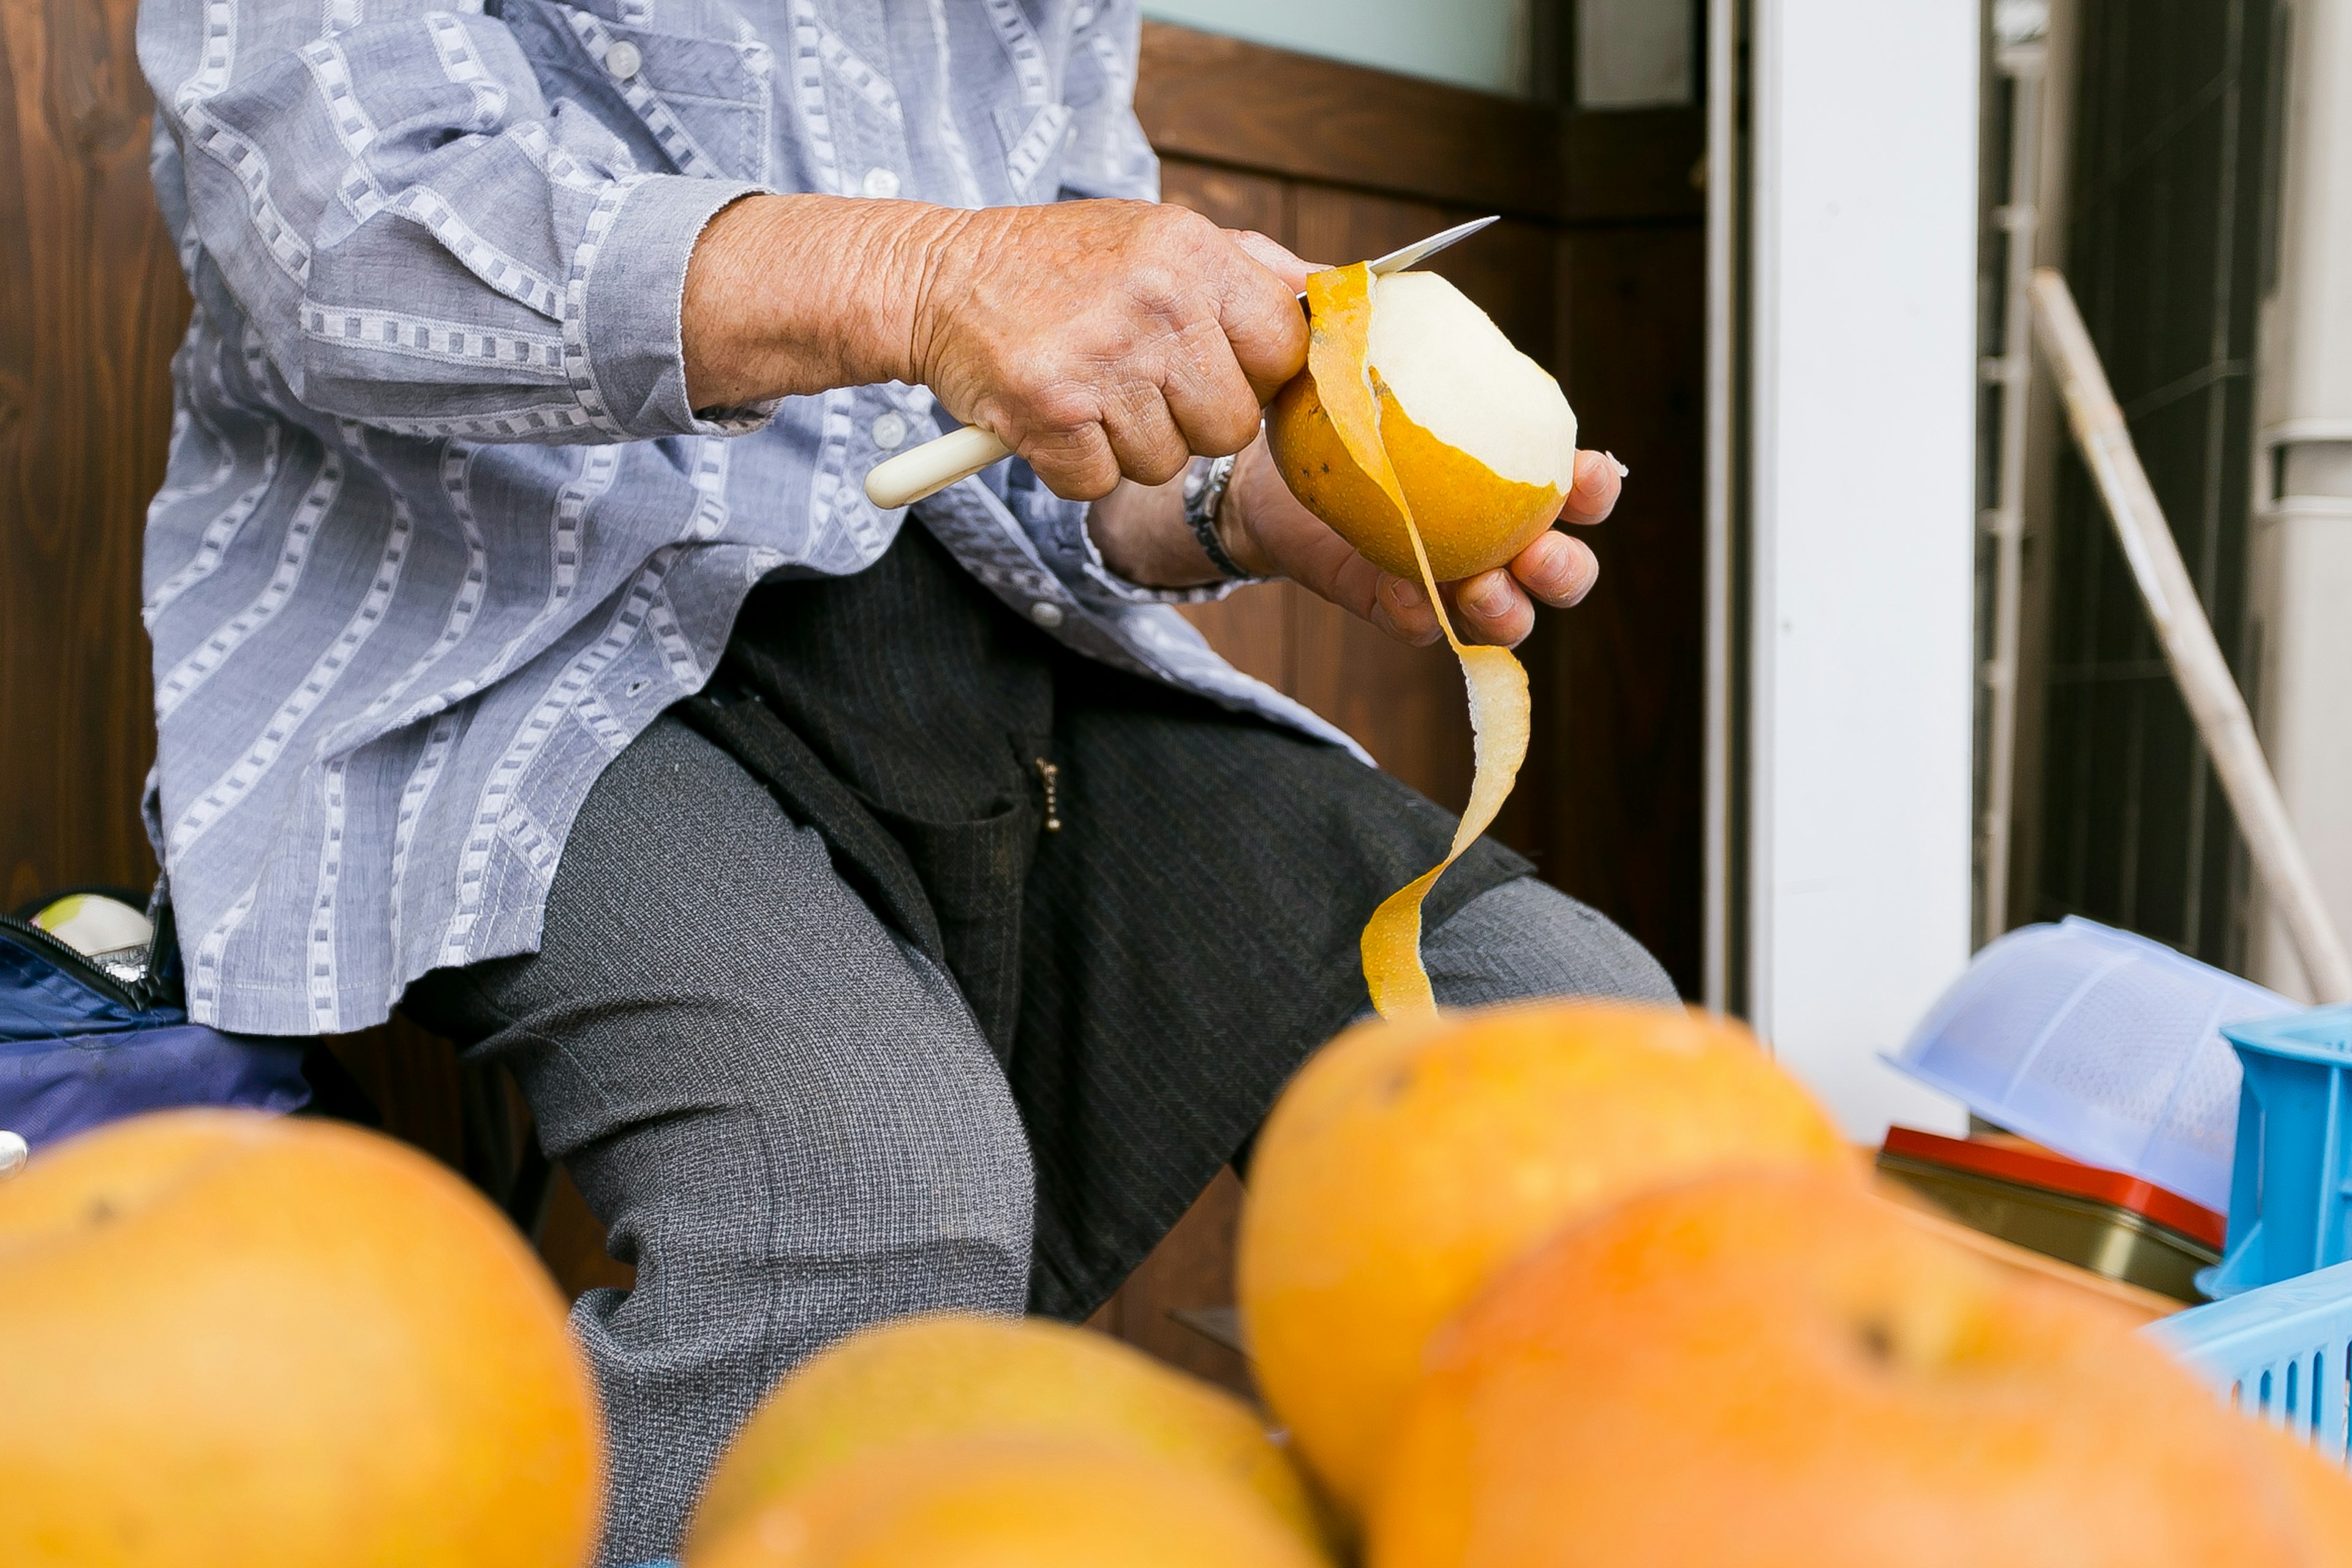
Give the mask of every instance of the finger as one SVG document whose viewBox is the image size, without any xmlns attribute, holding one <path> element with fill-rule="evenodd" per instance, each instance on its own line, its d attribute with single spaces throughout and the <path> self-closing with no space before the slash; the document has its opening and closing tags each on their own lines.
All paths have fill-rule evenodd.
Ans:
<svg viewBox="0 0 2352 1568">
<path fill-rule="evenodd" d="M 1596 524 L 1609 517 L 1619 499 L 1624 469 L 1611 454 L 1583 449 L 1577 454 L 1574 485 L 1560 511 L 1561 520 L 1581 525 Z"/>
<path fill-rule="evenodd" d="M 1435 617 L 1421 590 L 1381 571 L 1350 547 L 1328 580 L 1327 597 L 1355 614 L 1388 637 L 1410 646 L 1424 646 L 1435 642 L 1440 635 Z"/>
<path fill-rule="evenodd" d="M 1186 331 L 1171 356 L 1162 395 L 1190 453 L 1218 457 L 1240 451 L 1258 435 L 1263 412 L 1253 389 L 1234 360 L 1229 344 L 1213 325 L 1205 322 Z"/>
<path fill-rule="evenodd" d="M 1455 585 L 1454 595 L 1469 639 L 1513 647 L 1534 629 L 1534 607 L 1509 573 L 1497 569 L 1480 574 Z"/>
<path fill-rule="evenodd" d="M 1261 405 L 1305 366 L 1307 337 L 1306 318 L 1297 300 L 1297 290 L 1271 269 L 1257 263 L 1236 246 L 1233 265 L 1226 268 L 1219 308 L 1219 322 L 1231 344 L 1234 357 Z"/>
<path fill-rule="evenodd" d="M 1278 277 L 1294 295 L 1304 290 L 1307 278 L 1311 272 L 1320 269 L 1317 265 L 1304 260 L 1273 239 L 1258 231 L 1227 229 L 1227 233 L 1238 248 Z"/>
<path fill-rule="evenodd" d="M 1442 636 L 1436 615 L 1426 594 L 1418 584 L 1382 573 L 1378 584 L 1379 604 L 1386 621 L 1376 620 L 1388 634 L 1410 644 L 1423 646 L 1435 642 Z"/>
<path fill-rule="evenodd" d="M 1509 565 L 1510 574 L 1531 595 L 1554 607 L 1566 608 L 1578 603 L 1590 592 L 1601 570 L 1597 556 L 1584 542 L 1553 530 L 1533 541 Z"/>
<path fill-rule="evenodd" d="M 1026 438 L 1014 448 L 1052 492 L 1065 500 L 1091 501 L 1108 495 L 1117 487 L 1122 470 L 1102 426 L 1091 423 Z"/>
<path fill-rule="evenodd" d="M 1269 564 L 1275 572 L 1374 626 L 1385 634 L 1410 645 L 1427 644 L 1440 636 L 1434 614 L 1421 590 L 1382 573 L 1337 534 L 1302 510 L 1304 526 L 1261 528 L 1257 536 L 1269 553 Z"/>
<path fill-rule="evenodd" d="M 1119 472 L 1141 484 L 1155 486 L 1166 484 L 1182 472 L 1192 454 L 1160 389 L 1147 384 L 1106 411 L 1103 426 Z"/>
</svg>

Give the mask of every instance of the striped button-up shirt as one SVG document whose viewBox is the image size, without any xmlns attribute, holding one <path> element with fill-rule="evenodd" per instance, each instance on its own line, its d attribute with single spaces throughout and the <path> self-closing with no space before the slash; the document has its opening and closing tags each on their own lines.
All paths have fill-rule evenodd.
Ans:
<svg viewBox="0 0 2352 1568">
<path fill-rule="evenodd" d="M 964 206 L 1156 194 L 1157 165 L 1130 110 L 1139 24 L 1130 0 L 144 0 L 138 52 L 157 101 L 154 183 L 196 300 L 174 371 L 178 406 L 166 483 L 149 511 L 143 581 L 160 737 L 148 821 L 172 884 L 193 1016 L 236 1031 L 307 1034 L 369 1026 L 425 971 L 532 950 L 566 830 L 598 773 L 663 710 L 706 681 L 750 586 L 776 571 L 852 574 L 877 560 L 905 519 L 866 502 L 862 476 L 888 451 L 950 426 L 920 387 L 867 385 L 742 410 L 695 411 L 685 394 L 678 315 L 688 257 L 705 222 L 726 203 L 760 189 L 911 198 Z M 1108 574 L 1086 536 L 1084 507 L 1055 499 L 1015 462 L 921 504 L 920 516 L 980 582 L 1077 651 L 1340 741 L 1311 714 L 1222 663 L 1164 601 Z"/>
</svg>

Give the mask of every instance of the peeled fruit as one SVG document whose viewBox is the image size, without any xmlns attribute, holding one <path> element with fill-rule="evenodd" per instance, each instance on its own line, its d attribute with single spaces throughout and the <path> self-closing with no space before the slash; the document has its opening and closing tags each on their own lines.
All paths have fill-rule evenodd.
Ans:
<svg viewBox="0 0 2352 1568">
<path fill-rule="evenodd" d="M 850 1335 L 810 1360 L 780 1383 L 745 1425 L 715 1468 L 688 1528 L 688 1549 L 715 1541 L 770 1500 L 795 1494 L 842 1466 L 911 1442 L 982 1436 L 1075 1441 L 1142 1456 L 1255 1495 L 1272 1516 L 1306 1542 L 1321 1543 L 1317 1514 L 1301 1479 L 1253 1412 L 1233 1396 L 1168 1368 L 1106 1336 L 1047 1321 L 951 1313 L 905 1318 Z"/>
<path fill-rule="evenodd" d="M 1379 434 L 1439 582 L 1457 580 L 1505 563 L 1551 526 L 1574 482 L 1577 420 L 1555 380 L 1512 344 L 1479 308 L 1437 274 L 1408 271 L 1372 279 L 1367 374 L 1379 405 Z M 1268 413 L 1268 445 L 1297 499 L 1382 570 L 1415 582 L 1420 574 L 1398 508 L 1342 440 L 1312 367 L 1283 388 Z"/>
<path fill-rule="evenodd" d="M 215 1110 L 175 1110 L 125 1121 L 47 1149 L 0 1190 L 0 1563 L 26 1568 L 576 1568 L 592 1555 L 602 1501 L 601 1429 L 593 1383 L 568 1334 L 559 1292 L 506 1219 L 438 1164 L 389 1140 L 343 1125 Z"/>
<path fill-rule="evenodd" d="M 709 1542 L 688 1546 L 685 1568 L 1329 1568 L 1255 1496 L 1217 1477 L 1137 1452 L 1076 1441 L 981 1438 L 885 1447 L 829 1468 L 809 1484 L 740 1518 Z"/>
<path fill-rule="evenodd" d="M 2316 1525 L 2263 1436 L 2132 1329 L 2132 1314 L 2061 1285 L 2000 1268 L 1952 1245 L 1854 1183 L 1786 1172 L 1712 1178 L 1637 1198 L 1557 1240 L 1503 1277 L 1441 1335 L 1384 1477 L 1370 1534 L 1370 1568 L 1562 1568 L 1639 1563 L 1663 1568 L 2218 1568 L 2260 1563 L 2321 1568 Z"/>
<path fill-rule="evenodd" d="M 1437 879 L 1492 824 L 1512 787 L 1530 741 L 1532 709 L 1526 672 L 1507 647 L 1465 645 L 1452 626 L 1438 583 L 1506 563 L 1549 526 L 1573 481 L 1575 420 L 1553 381 L 1509 345 L 1481 311 L 1433 274 L 1375 278 L 1366 262 L 1310 274 L 1305 294 L 1310 321 L 1307 366 L 1280 392 L 1269 415 L 1269 444 L 1286 482 L 1302 502 L 1381 568 L 1420 584 L 1464 673 L 1475 753 L 1469 798 L 1444 859 L 1388 897 L 1374 911 L 1359 942 L 1369 997 L 1382 1019 L 1427 1019 L 1436 1013 L 1435 994 L 1420 953 L 1422 905 Z"/>
<path fill-rule="evenodd" d="M 1424 1342 L 1499 1269 L 1559 1230 L 1633 1194 L 1727 1166 L 1813 1165 L 1858 1180 L 1858 1167 L 1826 1115 L 1737 1025 L 1676 1008 L 1558 1001 L 1457 1013 L 1425 1021 L 1365 1023 L 1343 1034 L 1310 1060 L 1276 1103 L 1252 1159 L 1238 1253 L 1238 1296 L 1262 1390 L 1313 1469 L 1340 1500 L 1360 1511 L 1369 1503 L 1381 1458 L 1421 1366 Z"/>
</svg>

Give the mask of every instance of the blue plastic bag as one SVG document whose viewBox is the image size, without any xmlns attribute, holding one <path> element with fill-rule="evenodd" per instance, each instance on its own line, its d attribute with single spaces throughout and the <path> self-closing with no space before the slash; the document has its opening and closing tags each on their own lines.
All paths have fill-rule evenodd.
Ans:
<svg viewBox="0 0 2352 1568">
<path fill-rule="evenodd" d="M 179 1003 L 177 955 L 165 910 L 159 910 L 158 932 L 143 973 L 129 977 L 112 974 L 26 921 L 0 915 L 0 1129 L 16 1132 L 36 1150 L 77 1132 L 139 1112 L 184 1106 L 235 1106 L 283 1113 L 308 1103 L 311 1091 L 300 1069 L 308 1040 L 233 1036 L 189 1021 Z"/>
</svg>

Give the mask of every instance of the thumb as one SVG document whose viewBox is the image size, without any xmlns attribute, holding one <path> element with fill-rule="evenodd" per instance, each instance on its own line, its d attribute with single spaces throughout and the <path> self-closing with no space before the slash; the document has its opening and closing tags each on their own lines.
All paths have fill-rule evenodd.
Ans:
<svg viewBox="0 0 2352 1568">
<path fill-rule="evenodd" d="M 1304 290 L 1307 275 L 1318 269 L 1316 265 L 1303 260 L 1275 240 L 1255 230 L 1227 230 L 1228 237 L 1247 256 L 1276 275 L 1295 293 Z"/>
</svg>

